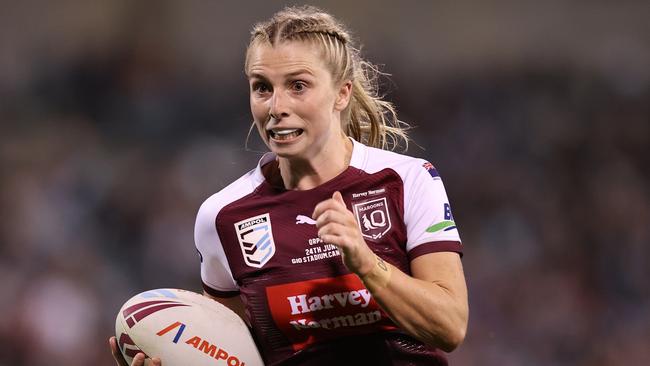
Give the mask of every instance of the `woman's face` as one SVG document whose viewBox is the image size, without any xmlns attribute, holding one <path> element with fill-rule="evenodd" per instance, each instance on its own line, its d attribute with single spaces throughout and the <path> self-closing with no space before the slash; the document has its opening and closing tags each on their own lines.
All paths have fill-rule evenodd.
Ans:
<svg viewBox="0 0 650 366">
<path fill-rule="evenodd" d="M 260 135 L 271 151 L 284 158 L 312 159 L 327 151 L 328 146 L 336 146 L 336 139 L 344 139 L 340 119 L 341 111 L 348 105 L 351 89 L 351 82 L 335 85 L 317 47 L 305 42 L 289 41 L 275 46 L 259 45 L 252 49 L 249 56 L 249 68 L 247 72 L 250 88 L 250 102 L 252 114 Z"/>
</svg>

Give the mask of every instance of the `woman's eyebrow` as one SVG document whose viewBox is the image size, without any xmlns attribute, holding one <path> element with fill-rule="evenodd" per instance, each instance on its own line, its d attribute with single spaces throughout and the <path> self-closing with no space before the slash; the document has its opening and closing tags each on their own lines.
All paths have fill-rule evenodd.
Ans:
<svg viewBox="0 0 650 366">
<path fill-rule="evenodd" d="M 297 69 L 299 70 L 292 71 L 286 74 L 285 73 L 285 77 L 292 77 L 304 74 L 308 74 L 314 76 L 314 74 L 311 70 L 307 69 Z"/>
<path fill-rule="evenodd" d="M 249 79 L 254 79 L 269 80 L 264 75 L 257 73 L 252 73 L 249 75 Z"/>
<path fill-rule="evenodd" d="M 315 76 L 313 72 L 311 70 L 307 69 L 296 69 L 298 70 L 291 71 L 283 75 L 284 78 L 289 78 L 294 77 L 305 74 L 312 76 Z M 251 72 L 248 77 L 250 79 L 257 79 L 265 81 L 269 81 L 269 78 L 263 74 L 256 72 Z"/>
</svg>

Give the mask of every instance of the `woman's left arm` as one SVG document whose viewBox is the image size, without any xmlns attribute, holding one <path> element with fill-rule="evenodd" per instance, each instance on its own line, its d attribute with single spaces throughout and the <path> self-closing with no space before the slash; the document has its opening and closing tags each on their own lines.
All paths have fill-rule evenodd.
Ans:
<svg viewBox="0 0 650 366">
<path fill-rule="evenodd" d="M 422 255 L 411 262 L 412 277 L 386 262 L 377 262 L 377 267 L 371 275 L 360 274 L 361 278 L 371 290 L 374 298 L 399 326 L 426 343 L 433 345 L 447 352 L 454 350 L 465 338 L 468 320 L 468 310 L 467 291 L 460 256 L 453 252 L 441 252 Z M 377 271 L 388 271 L 390 275 L 383 287 L 372 284 Z"/>
<path fill-rule="evenodd" d="M 444 252 L 425 254 L 414 259 L 411 263 L 411 277 L 375 255 L 367 245 L 361 234 L 353 214 L 347 208 L 339 192 L 335 192 L 332 198 L 319 203 L 316 207 L 313 214 L 321 239 L 338 247 L 342 254 L 344 263 L 349 269 L 360 277 L 375 299 L 398 326 L 424 342 L 449 352 L 456 348 L 464 339 L 468 321 L 468 310 L 467 291 L 460 256 L 453 252 Z"/>
</svg>

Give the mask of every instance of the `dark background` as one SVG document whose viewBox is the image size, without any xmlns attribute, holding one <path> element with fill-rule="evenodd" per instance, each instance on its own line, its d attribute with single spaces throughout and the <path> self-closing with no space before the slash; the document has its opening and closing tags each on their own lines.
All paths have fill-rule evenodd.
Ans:
<svg viewBox="0 0 650 366">
<path fill-rule="evenodd" d="M 466 249 L 464 260 L 472 313 L 466 342 L 450 356 L 454 365 L 650 365 L 650 194 L 650 8 L 647 1 L 487 1 L 476 2 L 362 1 L 328 1 L 317 3 L 346 22 L 363 44 L 363 54 L 393 76 L 383 82 L 388 99 L 396 103 L 402 119 L 416 126 L 409 154 L 430 159 L 443 176 Z M 242 60 L 251 25 L 283 7 L 278 1 L 142 1 L 138 0 L 0 1 L 0 333 L 0 365 L 113 365 L 105 339 L 112 333 L 117 310 L 130 296 L 150 288 L 177 287 L 200 291 L 199 265 L 193 242 L 193 220 L 201 201 L 253 167 L 264 149 L 256 135 L 246 138 L 251 121 Z"/>
</svg>

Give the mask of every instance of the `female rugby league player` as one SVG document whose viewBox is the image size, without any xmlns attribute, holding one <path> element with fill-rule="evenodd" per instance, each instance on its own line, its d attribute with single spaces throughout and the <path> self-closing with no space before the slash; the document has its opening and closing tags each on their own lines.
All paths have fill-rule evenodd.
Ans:
<svg viewBox="0 0 650 366">
<path fill-rule="evenodd" d="M 403 142 L 408 143 L 404 124 L 398 120 L 391 104 L 377 96 L 376 67 L 362 59 L 346 28 L 329 14 L 313 7 L 291 7 L 276 13 L 271 19 L 254 26 L 245 61 L 245 70 L 250 86 L 250 104 L 255 127 L 270 151 L 262 157 L 257 167 L 205 201 L 198 212 L 195 230 L 195 243 L 201 255 L 201 275 L 206 296 L 212 297 L 240 315 L 249 325 L 266 365 L 298 364 L 447 365 L 444 353 L 452 351 L 464 340 L 468 321 L 467 291 L 461 262 L 462 246 L 442 181 L 434 166 L 426 161 L 388 151 Z M 118 365 L 125 366 L 113 336 L 109 342 Z M 131 365 L 143 365 L 144 355 L 138 354 Z M 161 365 L 161 359 L 153 358 L 153 365 Z"/>
</svg>

